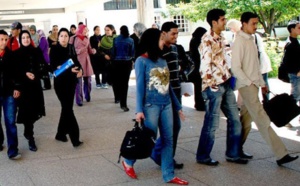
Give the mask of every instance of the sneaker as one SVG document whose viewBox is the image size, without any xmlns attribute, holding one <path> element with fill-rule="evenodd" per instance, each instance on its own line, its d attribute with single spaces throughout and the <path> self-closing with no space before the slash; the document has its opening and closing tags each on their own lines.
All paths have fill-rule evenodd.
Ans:
<svg viewBox="0 0 300 186">
<path fill-rule="evenodd" d="M 19 153 L 17 153 L 13 155 L 8 158 L 12 160 L 17 160 L 21 158 L 21 154 Z"/>
<path fill-rule="evenodd" d="M 108 89 L 108 85 L 106 84 L 104 84 L 103 87 L 103 89 Z"/>
<path fill-rule="evenodd" d="M 101 84 L 97 84 L 96 87 L 98 89 L 99 89 L 103 86 Z"/>
</svg>

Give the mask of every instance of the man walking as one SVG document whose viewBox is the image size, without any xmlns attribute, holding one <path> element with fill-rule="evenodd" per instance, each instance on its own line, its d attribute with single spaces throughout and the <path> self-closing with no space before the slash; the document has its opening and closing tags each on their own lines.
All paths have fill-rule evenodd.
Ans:
<svg viewBox="0 0 300 186">
<path fill-rule="evenodd" d="M 298 156 L 293 157 L 289 155 L 286 149 L 284 144 L 271 127 L 270 124 L 270 120 L 265 111 L 261 103 L 260 103 L 258 95 L 259 87 L 262 87 L 262 92 L 267 94 L 268 90 L 263 79 L 260 71 L 258 54 L 257 47 L 255 43 L 253 34 L 256 32 L 258 21 L 258 15 L 251 12 L 244 12 L 241 17 L 242 29 L 238 32 L 232 48 L 232 71 L 237 79 L 236 84 L 236 88 L 238 89 L 243 101 L 243 104 L 241 108 L 241 117 L 250 117 L 255 122 L 257 126 L 259 131 L 263 138 L 271 148 L 273 152 L 277 158 L 277 164 L 280 165 L 290 162 L 298 158 Z M 246 139 L 248 133 L 242 138 Z M 249 126 L 243 126 L 243 128 L 249 128 Z"/>
<path fill-rule="evenodd" d="M 240 157 L 241 129 L 241 124 L 239 118 L 238 109 L 235 96 L 230 85 L 230 80 L 231 76 L 225 56 L 225 51 L 224 38 L 221 34 L 221 31 L 225 30 L 226 20 L 225 15 L 225 11 L 220 9 L 212 9 L 207 14 L 207 21 L 210 25 L 211 29 L 203 35 L 200 47 L 201 60 L 200 71 L 202 79 L 202 94 L 205 102 L 206 112 L 199 142 L 196 157 L 197 163 L 211 166 L 215 166 L 219 164 L 219 162 L 211 158 L 210 154 L 214 145 L 215 133 L 216 129 L 219 127 L 220 117 L 220 110 L 222 110 L 227 119 L 227 137 L 226 144 L 227 142 L 226 159 L 228 162 L 232 162 L 240 164 L 245 164 L 249 161 Z"/>
<path fill-rule="evenodd" d="M 4 119 L 6 128 L 6 132 L 8 149 L 8 158 L 15 160 L 21 158 L 21 156 L 18 151 L 18 140 L 16 122 L 15 124 L 17 110 L 16 105 L 16 100 L 20 95 L 20 85 L 18 82 L 16 70 L 16 66 L 13 64 L 11 51 L 6 47 L 8 40 L 8 34 L 4 30 L 0 30 L 0 121 L 1 119 L 1 107 L 3 107 Z M 0 130 L 1 148 L 2 146 L 4 137 L 2 127 L 0 124 Z"/>
</svg>

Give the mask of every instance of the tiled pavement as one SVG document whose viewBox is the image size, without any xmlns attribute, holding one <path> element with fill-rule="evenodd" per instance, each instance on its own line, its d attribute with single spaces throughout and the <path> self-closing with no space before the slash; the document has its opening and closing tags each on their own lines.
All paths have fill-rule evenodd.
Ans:
<svg viewBox="0 0 300 186">
<path fill-rule="evenodd" d="M 117 163 L 119 152 L 119 148 L 125 132 L 134 126 L 130 119 L 134 118 L 135 92 L 134 80 L 131 80 L 128 103 L 130 111 L 126 113 L 122 111 L 118 105 L 114 104 L 112 89 L 97 89 L 93 86 L 91 103 L 84 102 L 84 107 L 73 106 L 81 131 L 81 138 L 84 142 L 83 146 L 77 149 L 73 148 L 70 142 L 64 143 L 54 140 L 60 112 L 60 105 L 53 89 L 44 92 L 46 104 L 47 116 L 39 120 L 35 125 L 35 135 L 38 148 L 37 152 L 29 152 L 27 142 L 23 136 L 23 126 L 18 124 L 19 142 L 19 148 L 22 155 L 22 160 L 13 161 L 8 159 L 6 153 L 6 148 L 0 154 L 0 186 L 49 186 L 86 186 L 115 185 L 115 186 L 168 185 L 163 183 L 160 168 L 149 159 L 138 161 L 135 165 L 135 169 L 138 175 L 139 180 L 132 180 L 123 172 L 122 165 Z M 176 156 L 176 161 L 184 163 L 184 168 L 176 171 L 176 175 L 188 180 L 191 185 L 257 185 L 298 185 L 300 181 L 300 159 L 283 167 L 278 167 L 270 149 L 262 139 L 259 133 L 254 126 L 245 145 L 245 150 L 255 156 L 247 165 L 239 165 L 226 162 L 225 158 L 226 122 L 222 117 L 220 127 L 217 131 L 215 144 L 212 153 L 213 158 L 220 161 L 220 165 L 216 167 L 209 167 L 195 163 L 195 153 L 204 116 L 204 112 L 198 112 L 193 109 L 193 97 L 183 98 L 184 111 L 187 117 L 186 121 L 182 125 Z M 274 127 L 283 140 L 291 154 L 300 156 L 300 136 L 297 136 L 297 129 L 300 129 L 297 117 L 291 123 L 295 126 L 291 129 Z M 272 78 L 270 82 L 272 91 L 276 93 L 289 92 L 289 85 Z"/>
</svg>

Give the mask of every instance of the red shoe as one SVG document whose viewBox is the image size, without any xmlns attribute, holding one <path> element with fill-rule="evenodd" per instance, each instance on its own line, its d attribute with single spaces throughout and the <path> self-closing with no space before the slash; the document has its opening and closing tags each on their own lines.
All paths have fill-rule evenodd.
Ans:
<svg viewBox="0 0 300 186">
<path fill-rule="evenodd" d="M 188 181 L 181 179 L 177 177 L 175 177 L 170 181 L 167 183 L 171 183 L 181 185 L 188 185 Z"/>
<path fill-rule="evenodd" d="M 127 167 L 124 162 L 123 160 L 122 163 L 122 164 L 124 168 L 126 174 L 130 177 L 134 179 L 137 179 L 137 176 L 133 168 L 134 167 Z"/>
</svg>

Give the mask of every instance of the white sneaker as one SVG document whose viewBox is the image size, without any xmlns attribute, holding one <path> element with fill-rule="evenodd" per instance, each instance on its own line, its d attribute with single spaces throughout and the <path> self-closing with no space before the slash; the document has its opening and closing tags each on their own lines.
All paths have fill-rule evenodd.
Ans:
<svg viewBox="0 0 300 186">
<path fill-rule="evenodd" d="M 103 87 L 103 89 L 108 89 L 108 85 L 106 84 L 104 84 Z"/>
<path fill-rule="evenodd" d="M 289 123 L 284 126 L 288 128 L 293 128 L 293 126 Z"/>
<path fill-rule="evenodd" d="M 10 157 L 8 158 L 12 160 L 17 160 L 21 158 L 21 154 L 19 153 L 18 153 L 17 154 Z"/>
<path fill-rule="evenodd" d="M 101 84 L 97 84 L 96 87 L 98 89 L 99 89 L 103 86 Z"/>
</svg>

